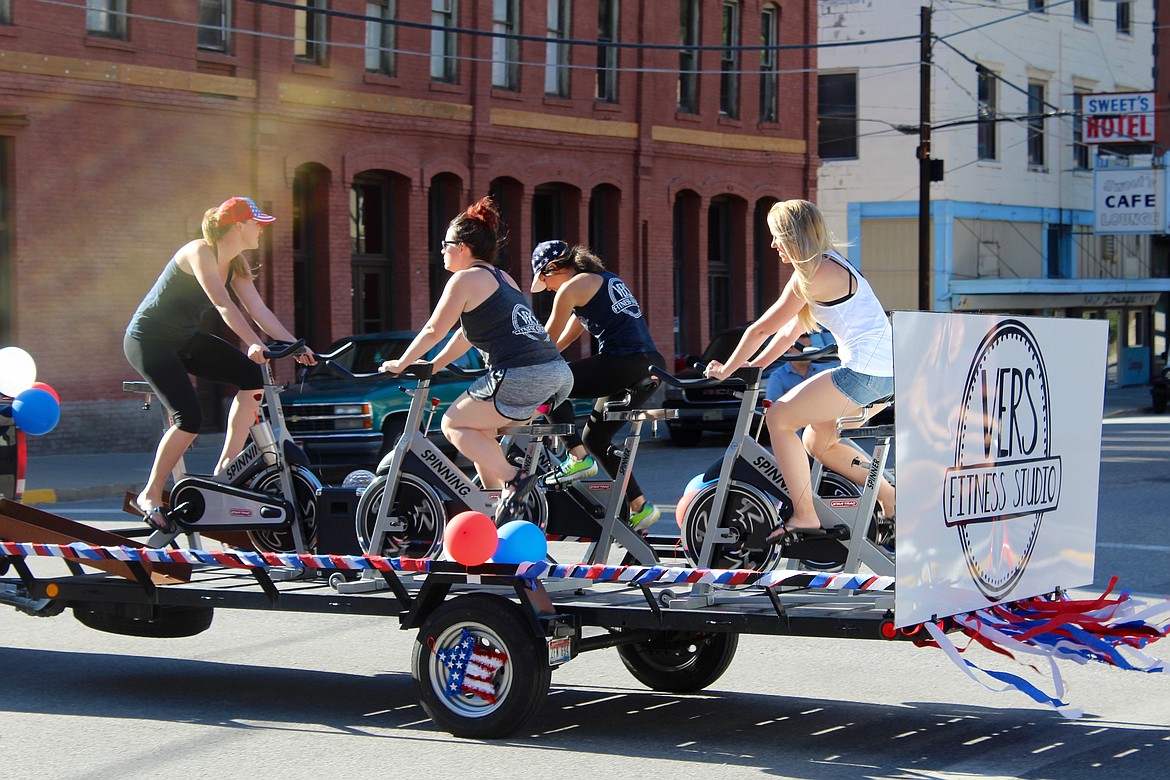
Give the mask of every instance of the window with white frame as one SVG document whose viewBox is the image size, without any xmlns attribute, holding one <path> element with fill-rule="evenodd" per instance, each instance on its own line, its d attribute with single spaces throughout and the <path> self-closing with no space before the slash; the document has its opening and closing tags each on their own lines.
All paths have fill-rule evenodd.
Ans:
<svg viewBox="0 0 1170 780">
<path fill-rule="evenodd" d="M 1128 0 L 1119 0 L 1116 4 L 1116 32 L 1121 35 L 1132 36 L 1133 32 L 1132 11 L 1132 3 Z"/>
<path fill-rule="evenodd" d="M 517 38 L 504 36 L 516 35 L 519 31 L 518 8 L 518 0 L 493 0 L 493 32 L 495 36 L 492 40 L 492 87 L 513 91 L 519 89 L 519 42 Z"/>
<path fill-rule="evenodd" d="M 998 87 L 996 75 L 982 65 L 977 65 L 977 72 L 977 158 L 981 160 L 998 160 L 998 148 L 997 99 Z"/>
<path fill-rule="evenodd" d="M 432 0 L 431 37 L 430 72 L 432 80 L 447 83 L 456 83 L 458 77 L 457 56 L 457 42 L 455 28 L 458 20 L 457 13 L 457 0 Z"/>
<path fill-rule="evenodd" d="M 127 36 L 126 0 L 86 0 L 86 30 L 88 35 L 125 40 Z"/>
<path fill-rule="evenodd" d="M 779 19 L 779 9 L 773 5 L 765 5 L 761 13 L 761 32 L 760 89 L 759 112 L 760 121 L 775 122 L 778 118 L 777 72 L 778 52 L 774 47 L 778 45 Z"/>
<path fill-rule="evenodd" d="M 565 42 L 570 36 L 571 0 L 548 0 L 545 82 L 545 93 L 551 96 L 568 97 L 570 84 L 569 55 L 569 44 Z"/>
<path fill-rule="evenodd" d="M 221 52 L 229 52 L 230 46 L 231 0 L 198 0 L 197 14 L 198 20 L 197 47 L 202 50 Z"/>
<path fill-rule="evenodd" d="M 857 159 L 858 153 L 857 73 L 853 72 L 822 74 L 818 76 L 818 155 L 824 160 L 841 159 Z"/>
<path fill-rule="evenodd" d="M 1092 158 L 1089 145 L 1085 144 L 1083 140 L 1083 115 L 1084 97 L 1090 90 L 1075 87 L 1073 95 L 1073 166 L 1075 170 L 1090 170 Z"/>
<path fill-rule="evenodd" d="M 740 42 L 740 0 L 724 0 L 722 7 L 722 24 L 721 41 L 724 48 L 721 54 L 720 104 L 720 115 L 732 118 L 739 118 L 739 97 L 741 52 L 739 48 Z"/>
<path fill-rule="evenodd" d="M 295 0 L 298 9 L 294 11 L 294 55 L 298 61 L 319 65 L 324 65 L 326 61 L 327 45 L 327 27 L 328 17 L 323 11 L 327 10 L 327 0 Z"/>
<path fill-rule="evenodd" d="M 367 0 L 366 8 L 365 70 L 370 73 L 393 76 L 395 72 L 395 25 L 391 23 L 396 14 L 396 0 Z"/>
<path fill-rule="evenodd" d="M 596 85 L 596 99 L 605 102 L 617 102 L 618 67 L 619 47 L 604 44 L 617 43 L 619 34 L 619 0 L 598 0 L 598 35 Z"/>
<path fill-rule="evenodd" d="M 1044 83 L 1034 81 L 1030 81 L 1027 88 L 1027 156 L 1029 166 L 1035 168 L 1043 168 L 1046 162 L 1045 153 L 1045 144 L 1046 140 L 1044 128 L 1045 119 L 1044 115 L 1046 108 L 1045 96 L 1046 88 Z"/>
<path fill-rule="evenodd" d="M 1091 24 L 1091 0 L 1074 0 L 1073 9 L 1074 20 L 1078 23 L 1087 25 Z"/>
<path fill-rule="evenodd" d="M 699 67 L 700 51 L 696 48 L 699 44 L 701 31 L 700 0 L 680 0 L 680 31 L 679 72 L 677 95 L 677 107 L 679 112 L 694 114 L 699 111 Z"/>
</svg>

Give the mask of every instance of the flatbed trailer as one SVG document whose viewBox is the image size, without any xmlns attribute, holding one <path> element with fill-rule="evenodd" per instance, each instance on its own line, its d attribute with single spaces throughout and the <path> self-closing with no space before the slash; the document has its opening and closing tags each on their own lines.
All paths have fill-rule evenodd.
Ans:
<svg viewBox="0 0 1170 780">
<path fill-rule="evenodd" d="M 145 548 L 128 539 L 116 545 L 107 533 L 22 506 L 21 518 L 52 528 L 57 542 L 0 542 L 0 601 L 34 615 L 51 616 L 70 610 L 83 624 L 99 630 L 144 637 L 191 636 L 209 628 L 217 608 L 379 616 L 396 619 L 401 629 L 418 631 L 410 667 L 421 705 L 440 727 L 458 736 L 489 738 L 513 734 L 539 712 L 548 693 L 552 671 L 584 652 L 613 648 L 634 677 L 652 689 L 677 693 L 699 691 L 718 680 L 733 659 L 740 633 L 882 640 L 907 639 L 907 632 L 893 629 L 893 578 L 789 571 L 759 572 L 695 569 L 683 566 L 559 565 L 546 562 L 468 567 L 451 562 L 370 556 L 308 555 Z M 29 563 L 33 558 L 56 557 L 66 570 L 46 577 L 47 562 Z M 665 537 L 650 540 L 665 551 L 678 541 Z M 346 593 L 357 576 L 370 586 Z M 102 538 L 102 545 L 79 539 Z"/>
</svg>

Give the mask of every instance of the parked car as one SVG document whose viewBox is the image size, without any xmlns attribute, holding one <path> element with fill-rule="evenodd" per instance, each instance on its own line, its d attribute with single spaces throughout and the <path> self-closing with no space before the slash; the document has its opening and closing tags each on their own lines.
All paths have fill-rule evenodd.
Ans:
<svg viewBox="0 0 1170 780">
<path fill-rule="evenodd" d="M 24 490 L 26 463 L 25 434 L 17 428 L 10 415 L 0 411 L 0 498 L 4 498 L 15 501 L 20 501 Z M 0 395 L 0 410 L 5 409 L 9 408 L 12 400 L 6 396 Z"/>
<path fill-rule="evenodd" d="M 664 408 L 678 410 L 678 418 L 666 422 L 672 443 L 679 446 L 698 446 L 704 432 L 731 433 L 734 429 L 739 410 L 740 402 L 733 389 L 718 387 L 684 390 L 665 385 Z M 702 373 L 693 367 L 695 362 L 704 364 L 713 360 L 726 361 L 744 333 L 746 325 L 722 331 L 713 338 L 701 355 L 679 356 L 676 360 L 676 375 L 682 378 L 698 378 Z M 831 334 L 825 330 L 810 335 L 811 346 L 817 349 L 835 343 Z M 763 371 L 762 386 L 766 385 L 767 378 L 779 363 L 774 363 Z M 753 428 L 759 424 L 763 409 L 762 404 L 757 407 L 757 413 Z"/>
<path fill-rule="evenodd" d="M 282 393 L 281 402 L 290 435 L 301 445 L 309 459 L 311 467 L 325 478 L 340 477 L 355 469 L 373 470 L 402 434 L 411 397 L 405 392 L 414 382 L 387 375 L 384 381 L 357 381 L 339 378 L 321 366 L 308 368 L 300 381 L 293 383 Z M 346 337 L 334 343 L 329 352 L 352 340 L 355 346 L 336 361 L 353 373 L 374 373 L 383 362 L 400 356 L 417 334 L 412 331 L 397 331 Z M 429 394 L 440 402 L 430 429 L 430 438 L 450 453 L 454 452 L 438 429 L 442 412 L 475 380 L 444 370 L 433 375 Z M 453 363 L 463 369 L 479 369 L 484 367 L 480 351 L 471 349 Z M 575 404 L 579 416 L 588 413 L 592 403 Z M 438 354 L 445 340 L 427 355 L 428 360 Z"/>
</svg>

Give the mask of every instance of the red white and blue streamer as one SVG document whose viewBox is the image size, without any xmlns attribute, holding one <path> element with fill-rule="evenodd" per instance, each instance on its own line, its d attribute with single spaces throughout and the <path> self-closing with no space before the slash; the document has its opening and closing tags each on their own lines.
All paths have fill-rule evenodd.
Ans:
<svg viewBox="0 0 1170 780">
<path fill-rule="evenodd" d="M 1165 637 L 1170 629 L 1170 600 L 1147 603 L 1133 598 L 1125 591 L 1110 599 L 1118 579 L 1114 576 L 1106 593 L 1097 599 L 1073 600 L 1066 593 L 1054 598 L 1036 597 L 955 616 L 951 618 L 973 642 L 1014 660 L 1017 655 L 1036 656 L 1046 659 L 1054 690 L 1051 696 L 1019 674 L 985 669 L 960 655 L 965 650 L 956 647 L 938 626 L 928 622 L 925 627 L 933 640 L 963 672 L 992 691 L 1015 690 L 1038 702 L 1052 707 L 1067 717 L 1079 717 L 1083 712 L 1064 701 L 1065 689 L 1056 661 L 1066 659 L 1083 665 L 1095 660 L 1121 669 L 1151 673 L 1170 673 L 1170 665 L 1146 653 L 1145 648 L 1151 643 Z M 989 684 L 983 677 L 996 681 Z"/>
<path fill-rule="evenodd" d="M 437 562 L 447 569 L 466 569 L 450 562 L 438 562 L 428 559 L 397 558 L 369 555 L 327 555 L 261 552 L 241 550 L 213 550 L 93 545 L 81 542 L 62 544 L 25 543 L 0 541 L 0 554 L 16 556 L 58 557 L 81 561 L 109 561 L 216 565 L 250 569 L 278 567 L 409 572 L 423 573 L 435 570 Z M 623 582 L 640 585 L 657 584 L 704 584 L 771 588 L 788 585 L 811 589 L 836 590 L 893 590 L 895 578 L 875 576 L 787 570 L 768 572 L 661 566 L 618 566 L 579 564 L 558 565 L 541 562 L 517 564 L 511 575 L 525 579 L 572 578 L 603 582 Z"/>
</svg>

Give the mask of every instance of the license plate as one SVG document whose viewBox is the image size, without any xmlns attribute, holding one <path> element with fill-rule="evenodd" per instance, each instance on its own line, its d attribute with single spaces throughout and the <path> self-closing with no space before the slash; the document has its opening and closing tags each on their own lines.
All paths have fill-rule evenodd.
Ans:
<svg viewBox="0 0 1170 780">
<path fill-rule="evenodd" d="M 702 419 L 706 421 L 717 421 L 722 419 L 723 415 L 722 410 L 710 410 L 703 412 Z"/>
<path fill-rule="evenodd" d="M 569 661 L 571 657 L 571 637 L 548 638 L 549 666 L 558 666 Z"/>
</svg>

